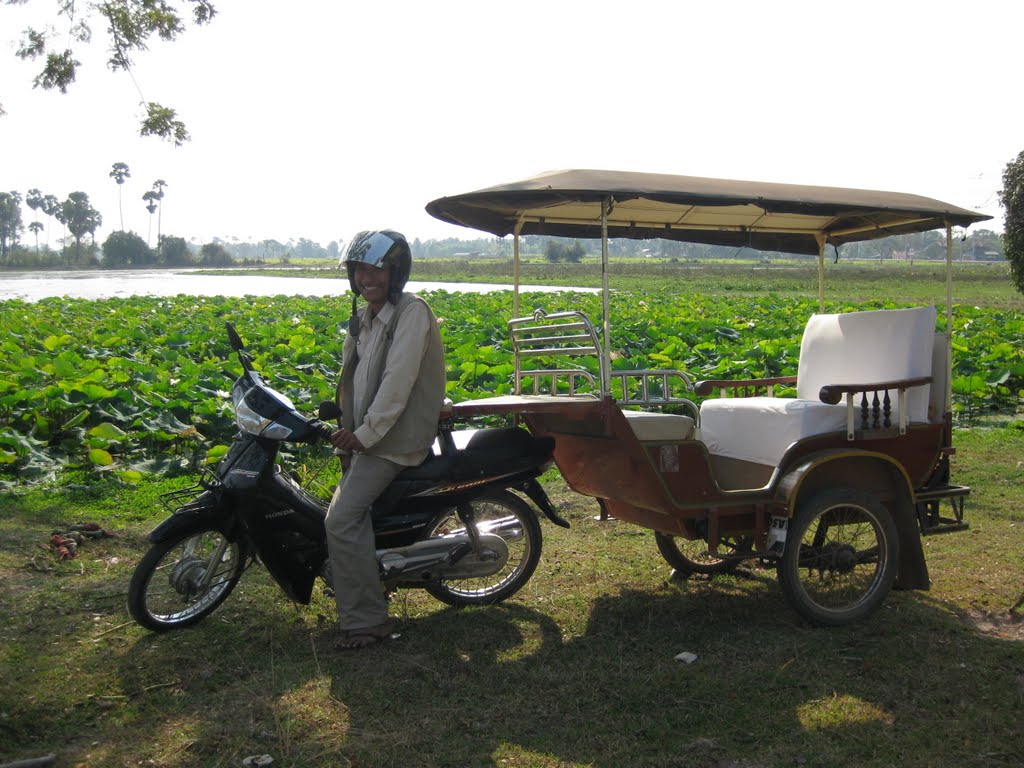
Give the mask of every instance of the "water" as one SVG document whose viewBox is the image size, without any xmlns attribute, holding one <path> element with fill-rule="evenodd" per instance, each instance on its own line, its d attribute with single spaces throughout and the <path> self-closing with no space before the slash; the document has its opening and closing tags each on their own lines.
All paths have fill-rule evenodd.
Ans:
<svg viewBox="0 0 1024 768">
<path fill-rule="evenodd" d="M 315 296 L 337 296 L 349 291 L 348 281 L 344 278 L 312 278 L 248 275 L 214 275 L 195 270 L 83 270 L 52 272 L 0 272 L 0 300 L 17 299 L 36 301 L 43 298 L 65 296 L 72 298 L 96 299 L 137 296 L 173 296 L 177 295 L 242 297 L 247 295 L 268 296 L 280 295 Z M 419 282 L 410 281 L 406 289 L 415 292 L 441 290 L 452 292 L 486 293 L 512 290 L 509 284 Z M 521 286 L 522 291 L 560 291 L 593 292 L 598 289 L 539 286 Z"/>
</svg>

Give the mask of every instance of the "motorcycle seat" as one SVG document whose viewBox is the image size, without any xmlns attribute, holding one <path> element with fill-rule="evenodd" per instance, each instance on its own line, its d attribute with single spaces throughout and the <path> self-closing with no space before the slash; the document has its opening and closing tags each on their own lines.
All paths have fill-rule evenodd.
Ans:
<svg viewBox="0 0 1024 768">
<path fill-rule="evenodd" d="M 479 477 L 498 471 L 504 473 L 513 472 L 544 460 L 551 455 L 554 445 L 554 439 L 550 437 L 536 437 L 523 428 L 511 428 L 476 429 L 463 448 L 452 455 L 439 455 L 431 453 L 420 465 L 403 470 L 396 479 L 407 481 L 423 481 L 458 480 Z"/>
</svg>

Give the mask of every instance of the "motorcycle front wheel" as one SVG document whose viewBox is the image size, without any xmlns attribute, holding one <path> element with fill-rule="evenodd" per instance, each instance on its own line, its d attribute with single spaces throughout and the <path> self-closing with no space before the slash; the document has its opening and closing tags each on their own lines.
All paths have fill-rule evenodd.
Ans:
<svg viewBox="0 0 1024 768">
<path fill-rule="evenodd" d="M 157 632 L 192 625 L 213 612 L 230 594 L 243 572 L 247 553 L 243 542 L 231 539 L 221 531 L 210 527 L 182 533 L 153 545 L 137 566 L 129 585 L 128 610 L 133 619 L 146 628 Z"/>
<path fill-rule="evenodd" d="M 488 605 L 503 601 L 520 590 L 531 578 L 540 560 L 542 547 L 542 534 L 538 518 L 530 506 L 518 496 L 506 491 L 496 491 L 470 502 L 478 532 L 497 534 L 505 540 L 510 554 L 503 568 L 490 576 L 443 581 L 425 586 L 426 591 L 438 600 L 453 606 Z M 427 535 L 431 537 L 465 533 L 465 526 L 453 508 L 450 514 L 433 527 Z"/>
</svg>

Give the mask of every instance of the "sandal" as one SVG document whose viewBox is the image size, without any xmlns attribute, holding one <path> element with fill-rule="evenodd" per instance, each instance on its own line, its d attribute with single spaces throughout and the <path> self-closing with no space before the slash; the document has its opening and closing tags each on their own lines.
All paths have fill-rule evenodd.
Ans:
<svg viewBox="0 0 1024 768">
<path fill-rule="evenodd" d="M 381 624 L 373 626 L 343 631 L 342 636 L 335 647 L 340 650 L 359 650 L 383 641 L 394 639 L 400 636 L 395 632 L 396 622 L 390 619 Z"/>
</svg>

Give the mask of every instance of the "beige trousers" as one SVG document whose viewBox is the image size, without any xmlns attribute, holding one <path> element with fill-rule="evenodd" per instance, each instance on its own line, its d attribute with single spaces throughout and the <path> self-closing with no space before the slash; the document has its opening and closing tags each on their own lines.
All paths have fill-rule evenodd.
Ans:
<svg viewBox="0 0 1024 768">
<path fill-rule="evenodd" d="M 379 625 L 388 619 L 388 604 L 380 581 L 373 529 L 369 508 L 404 467 L 391 461 L 367 454 L 354 454 L 348 470 L 343 476 L 329 506 L 325 525 L 337 608 L 341 630 L 348 631 Z"/>
</svg>

